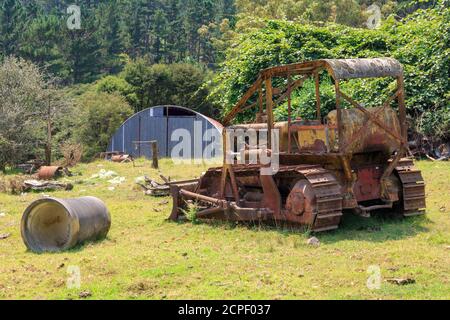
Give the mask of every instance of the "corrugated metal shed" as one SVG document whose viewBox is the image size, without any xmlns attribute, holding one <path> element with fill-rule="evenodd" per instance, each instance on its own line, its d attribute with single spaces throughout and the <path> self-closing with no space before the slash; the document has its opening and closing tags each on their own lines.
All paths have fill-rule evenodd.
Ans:
<svg viewBox="0 0 450 320">
<path fill-rule="evenodd" d="M 173 133 L 178 129 L 185 129 L 190 133 L 192 146 L 190 158 L 201 158 L 206 147 L 212 143 L 216 145 L 216 150 L 221 150 L 221 141 L 215 141 L 212 136 L 221 138 L 223 126 L 218 122 L 190 109 L 178 106 L 164 105 L 166 106 L 156 106 L 137 113 L 127 120 L 123 124 L 116 132 L 112 138 L 108 147 L 108 152 L 117 151 L 132 155 L 134 157 L 144 157 L 151 158 L 152 154 L 149 141 L 158 141 L 159 157 L 171 157 L 173 148 L 180 143 L 181 139 L 174 141 Z M 220 156 L 220 154 L 213 154 L 212 157 Z M 190 156 L 180 154 L 180 156 Z M 198 150 L 201 145 L 201 151 Z"/>
</svg>

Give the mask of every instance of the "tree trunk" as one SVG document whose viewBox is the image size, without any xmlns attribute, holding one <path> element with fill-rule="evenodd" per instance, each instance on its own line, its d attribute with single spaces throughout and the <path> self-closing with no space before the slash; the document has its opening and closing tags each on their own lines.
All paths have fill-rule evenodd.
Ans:
<svg viewBox="0 0 450 320">
<path fill-rule="evenodd" d="M 51 165 L 52 157 L 52 151 L 51 147 L 52 143 L 52 126 L 51 115 L 51 111 L 50 100 L 49 102 L 47 112 L 47 139 L 45 151 L 45 161 L 47 166 Z"/>
</svg>

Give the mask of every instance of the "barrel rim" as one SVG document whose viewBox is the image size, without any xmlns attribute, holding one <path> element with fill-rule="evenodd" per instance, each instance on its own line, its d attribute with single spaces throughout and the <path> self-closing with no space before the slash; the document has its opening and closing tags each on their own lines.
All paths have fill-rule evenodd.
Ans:
<svg viewBox="0 0 450 320">
<path fill-rule="evenodd" d="M 25 244 L 29 250 L 40 253 L 47 252 L 57 252 L 66 250 L 70 248 L 74 245 L 77 240 L 80 228 L 79 222 L 75 214 L 71 211 L 69 206 L 67 206 L 64 200 L 53 197 L 47 197 L 33 201 L 25 210 L 22 217 L 21 224 L 21 232 L 22 238 Z M 38 245 L 33 245 L 36 243 L 29 238 L 31 238 L 27 228 L 27 222 L 30 214 L 35 207 L 46 202 L 53 202 L 63 207 L 68 214 L 70 220 L 69 227 L 69 240 L 60 248 L 53 250 L 44 250 Z"/>
</svg>

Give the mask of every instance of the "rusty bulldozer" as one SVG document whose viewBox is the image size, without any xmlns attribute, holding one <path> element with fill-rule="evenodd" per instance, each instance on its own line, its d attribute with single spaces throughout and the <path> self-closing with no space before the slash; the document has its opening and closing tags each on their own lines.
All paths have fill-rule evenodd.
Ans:
<svg viewBox="0 0 450 320">
<path fill-rule="evenodd" d="M 391 58 L 349 59 L 321 60 L 274 67 L 261 71 L 256 81 L 224 119 L 223 145 L 224 167 L 209 169 L 199 180 L 170 185 L 174 204 L 170 219 L 179 220 L 189 202 L 196 203 L 198 219 L 211 220 L 215 219 L 247 222 L 268 221 L 283 222 L 307 226 L 314 232 L 333 230 L 339 227 L 344 210 L 351 210 L 357 214 L 367 217 L 375 210 L 386 209 L 406 217 L 425 214 L 425 184 L 420 171 L 415 168 L 412 160 L 408 158 L 407 130 L 403 68 L 399 62 Z M 339 84 L 347 79 L 382 78 L 391 77 L 396 83 L 396 87 L 381 107 L 366 108 L 342 91 Z M 315 82 L 317 117 L 313 120 L 292 119 L 292 93 L 303 86 L 307 78 Z M 334 85 L 336 96 L 336 108 L 325 117 L 321 117 L 321 100 L 320 91 L 321 75 L 324 71 L 329 74 Z M 274 111 L 276 106 L 287 102 L 287 122 L 274 122 Z M 256 115 L 254 123 L 231 125 L 240 115 L 251 112 Z M 246 134 L 242 148 L 236 148 L 236 131 L 240 130 Z M 273 170 L 273 164 L 261 160 L 274 156 L 278 159 L 277 169 Z M 256 144 L 249 143 L 252 132 L 257 132 Z M 286 87 L 281 89 L 274 87 L 274 83 L 282 83 Z M 399 108 L 390 107 L 395 100 Z M 261 142 L 266 142 L 266 148 L 260 148 Z"/>
</svg>

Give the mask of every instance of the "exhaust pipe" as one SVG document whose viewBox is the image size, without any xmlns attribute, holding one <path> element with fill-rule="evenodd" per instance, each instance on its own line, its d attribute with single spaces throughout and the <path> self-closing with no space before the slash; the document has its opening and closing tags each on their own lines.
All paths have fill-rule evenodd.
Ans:
<svg viewBox="0 0 450 320">
<path fill-rule="evenodd" d="M 74 199 L 66 199 L 48 198 L 40 199 L 32 203 L 24 212 L 21 223 L 21 232 L 23 240 L 28 249 L 36 253 L 49 252 L 57 252 L 64 251 L 84 242 L 97 240 L 105 238 L 110 229 L 111 219 L 109 212 L 104 203 L 99 199 L 92 197 L 83 197 Z"/>
</svg>

